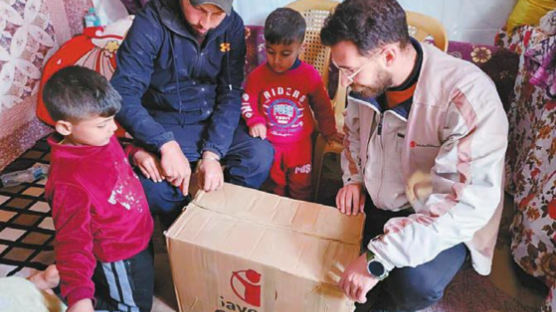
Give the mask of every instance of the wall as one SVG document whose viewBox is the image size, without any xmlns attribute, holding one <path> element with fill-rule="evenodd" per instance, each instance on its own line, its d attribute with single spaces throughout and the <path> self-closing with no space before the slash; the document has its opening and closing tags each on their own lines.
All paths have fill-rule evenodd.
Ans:
<svg viewBox="0 0 556 312">
<path fill-rule="evenodd" d="M 447 30 L 449 40 L 461 41 L 486 44 L 493 44 L 494 36 L 499 28 L 503 26 L 514 5 L 517 0 L 398 0 L 404 9 L 420 12 L 434 17 L 440 20 Z M 266 17 L 271 11 L 278 7 L 284 6 L 293 1 L 289 0 L 268 0 L 263 3 L 266 5 L 260 5 L 260 0 L 235 0 L 234 7 L 238 13 L 242 16 L 246 25 L 263 25 Z"/>
<path fill-rule="evenodd" d="M 85 10 L 91 5 L 89 0 L 14 0 L 10 1 L 0 1 L 0 153 L 0 170 L 35 143 L 39 139 L 52 130 L 36 119 L 35 114 L 36 98 L 43 65 L 57 49 L 60 43 L 67 41 L 73 35 L 82 31 L 81 21 Z"/>
<path fill-rule="evenodd" d="M 488 44 L 492 45 L 494 42 L 494 37 L 496 33 L 505 23 L 517 0 L 412 0 L 398 0 L 404 9 L 420 12 L 435 17 L 445 26 L 449 40 Z"/>
</svg>

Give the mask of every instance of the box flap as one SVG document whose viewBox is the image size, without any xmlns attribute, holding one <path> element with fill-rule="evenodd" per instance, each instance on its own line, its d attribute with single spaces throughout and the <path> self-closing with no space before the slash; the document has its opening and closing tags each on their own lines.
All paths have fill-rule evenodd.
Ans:
<svg viewBox="0 0 556 312">
<path fill-rule="evenodd" d="M 356 217 L 343 215 L 336 208 L 287 198 L 231 184 L 226 183 L 221 190 L 209 193 L 199 191 L 193 201 L 196 206 L 208 210 L 220 213 L 243 220 L 274 227 L 283 227 L 287 229 L 327 239 L 334 240 L 350 244 L 359 244 L 361 239 L 361 232 L 363 221 L 362 214 Z"/>
</svg>

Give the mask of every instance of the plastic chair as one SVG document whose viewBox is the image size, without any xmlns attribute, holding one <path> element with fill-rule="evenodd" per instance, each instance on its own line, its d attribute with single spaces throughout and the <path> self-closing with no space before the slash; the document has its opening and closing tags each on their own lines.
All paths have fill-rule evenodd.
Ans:
<svg viewBox="0 0 556 312">
<path fill-rule="evenodd" d="M 406 11 L 406 16 L 409 30 L 409 34 L 420 42 L 433 41 L 434 45 L 441 50 L 446 52 L 448 47 L 448 42 L 446 30 L 443 26 L 437 19 L 420 13 L 410 11 Z"/>
<path fill-rule="evenodd" d="M 330 59 L 330 48 L 323 45 L 320 40 L 320 32 L 324 24 L 325 19 L 332 13 L 339 2 L 330 0 L 297 0 L 285 6 L 301 13 L 305 20 L 307 25 L 304 44 L 305 49 L 300 56 L 300 59 L 314 66 L 319 72 L 322 78 L 324 85 L 328 86 Z M 313 197 L 316 201 L 320 184 L 320 179 L 323 162 L 325 154 L 332 152 L 337 152 L 342 150 L 342 145 L 337 143 L 327 144 L 321 135 L 318 135 L 315 145 L 313 156 L 313 177 L 314 193 Z M 346 87 L 342 86 L 339 78 L 335 95 L 332 101 L 336 122 L 337 129 L 341 131 L 343 124 L 343 112 L 345 108 L 346 91 Z"/>
</svg>

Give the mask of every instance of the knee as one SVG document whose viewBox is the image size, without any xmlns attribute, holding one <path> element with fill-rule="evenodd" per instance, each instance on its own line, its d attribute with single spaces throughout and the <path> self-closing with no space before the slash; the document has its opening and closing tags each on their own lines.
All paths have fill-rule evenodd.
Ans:
<svg viewBox="0 0 556 312">
<path fill-rule="evenodd" d="M 440 286 L 436 279 L 420 275 L 410 277 L 403 280 L 399 279 L 395 284 L 399 285 L 389 285 L 388 290 L 396 308 L 400 310 L 420 310 L 432 305 L 441 300 L 444 293 L 444 287 Z"/>
<path fill-rule="evenodd" d="M 168 182 L 164 181 L 156 183 L 143 177 L 142 176 L 141 180 L 150 210 L 152 214 L 160 213 L 165 214 L 180 211 L 181 207 L 185 204 L 185 197 L 180 193 L 178 189 L 169 184 Z"/>
<path fill-rule="evenodd" d="M 267 172 L 270 170 L 274 156 L 274 149 L 272 145 L 266 140 L 254 140 L 252 145 L 248 154 L 248 162 L 252 164 L 250 167 L 254 169 L 254 170 Z"/>
</svg>

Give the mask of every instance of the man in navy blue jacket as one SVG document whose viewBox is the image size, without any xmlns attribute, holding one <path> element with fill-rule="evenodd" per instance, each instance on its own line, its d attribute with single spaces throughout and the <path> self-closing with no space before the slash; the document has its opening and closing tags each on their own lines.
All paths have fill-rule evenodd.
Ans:
<svg viewBox="0 0 556 312">
<path fill-rule="evenodd" d="M 136 17 L 126 37 L 118 51 L 117 69 L 110 83 L 123 97 L 122 109 L 116 116 L 121 125 L 134 136 L 138 145 L 151 152 L 140 151 L 133 159 L 142 170 L 141 178 L 152 213 L 160 213 L 162 222 L 169 226 L 185 203 L 192 166 L 196 166 L 201 188 L 209 192 L 222 186 L 225 174 L 228 182 L 258 188 L 267 177 L 273 157 L 273 150 L 269 142 L 249 137 L 244 124 L 240 124 L 241 88 L 245 58 L 244 24 L 241 18 L 232 8 L 232 0 L 152 0 Z M 222 170 L 221 161 L 226 170 Z"/>
</svg>

